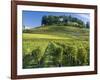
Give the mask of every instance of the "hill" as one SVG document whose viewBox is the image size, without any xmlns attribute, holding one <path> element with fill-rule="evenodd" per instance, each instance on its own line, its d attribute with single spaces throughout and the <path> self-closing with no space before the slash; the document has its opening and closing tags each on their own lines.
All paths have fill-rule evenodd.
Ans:
<svg viewBox="0 0 100 80">
<path fill-rule="evenodd" d="M 84 40 L 88 40 L 89 36 L 88 38 L 89 34 L 89 29 L 87 28 L 81 28 L 69 26 L 58 26 L 54 25 L 50 26 L 42 26 L 34 28 L 29 30 L 29 29 L 23 31 L 23 33 L 29 33 L 27 34 L 31 33 L 31 37 L 33 33 L 33 38 L 35 33 L 37 36 L 41 35 L 39 36 L 45 35 L 58 37 L 67 38 L 80 39 Z M 46 37 L 44 36 L 43 36 L 44 38 Z"/>
<path fill-rule="evenodd" d="M 70 26 L 57 26 L 54 25 L 50 26 L 42 26 L 31 29 L 29 29 L 23 30 L 23 37 L 22 35 L 23 41 L 22 40 L 23 50 L 23 67 L 24 69 L 29 68 L 39 68 L 52 67 L 56 67 L 73 66 L 84 66 L 89 65 L 89 29 L 85 28 L 82 28 Z"/>
</svg>

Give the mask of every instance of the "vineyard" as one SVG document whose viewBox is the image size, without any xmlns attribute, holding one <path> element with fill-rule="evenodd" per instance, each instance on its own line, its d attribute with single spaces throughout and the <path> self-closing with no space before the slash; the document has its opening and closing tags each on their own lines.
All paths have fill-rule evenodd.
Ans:
<svg viewBox="0 0 100 80">
<path fill-rule="evenodd" d="M 24 30 L 23 33 L 23 51 L 23 67 L 24 69 L 31 68 L 38 68 L 53 67 L 57 67 L 74 66 L 84 66 L 89 65 L 89 29 L 84 28 L 80 28 L 71 26 L 42 26 L 44 27 L 40 27 L 34 28 L 30 30 Z"/>
</svg>

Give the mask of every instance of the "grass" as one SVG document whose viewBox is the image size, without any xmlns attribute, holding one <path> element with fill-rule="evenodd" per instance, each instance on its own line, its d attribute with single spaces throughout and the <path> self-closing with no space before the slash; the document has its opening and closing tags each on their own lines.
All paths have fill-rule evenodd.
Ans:
<svg viewBox="0 0 100 80">
<path fill-rule="evenodd" d="M 36 34 L 24 33 L 23 36 L 24 39 L 35 39 L 33 38 L 40 39 L 69 39 L 71 38 L 64 37 L 60 37 L 56 35 L 43 34 Z"/>
<path fill-rule="evenodd" d="M 23 31 L 23 68 L 36 68 L 41 67 L 39 68 L 48 67 L 53 67 L 68 66 L 89 65 L 89 29 L 84 28 L 80 28 L 69 26 L 42 26 L 44 27 L 40 27 L 29 30 Z M 53 54 L 57 53 L 56 54 L 56 55 Z M 76 57 L 76 58 L 74 57 L 75 55 Z M 84 52 L 81 52 L 82 51 Z M 84 56 L 81 56 L 82 55 Z M 60 57 L 61 56 L 63 57 Z M 62 60 L 59 60 L 60 59 Z"/>
</svg>

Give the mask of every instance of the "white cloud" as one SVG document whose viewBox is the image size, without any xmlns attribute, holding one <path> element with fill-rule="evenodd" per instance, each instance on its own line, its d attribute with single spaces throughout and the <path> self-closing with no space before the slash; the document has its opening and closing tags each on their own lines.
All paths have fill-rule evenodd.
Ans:
<svg viewBox="0 0 100 80">
<path fill-rule="evenodd" d="M 89 14 L 77 14 L 81 17 L 89 20 L 89 16 L 90 18 Z"/>
</svg>

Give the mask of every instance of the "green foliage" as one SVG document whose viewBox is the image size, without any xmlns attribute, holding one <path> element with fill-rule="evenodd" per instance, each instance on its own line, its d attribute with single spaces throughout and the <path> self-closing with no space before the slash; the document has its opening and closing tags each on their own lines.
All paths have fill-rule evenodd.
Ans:
<svg viewBox="0 0 100 80">
<path fill-rule="evenodd" d="M 26 37 L 26 38 L 31 36 L 31 35 L 37 35 L 38 36 L 43 34 L 44 35 L 49 35 L 47 36 L 51 35 L 59 37 L 72 38 L 76 39 L 74 38 L 76 38 L 80 40 L 80 39 L 83 40 L 88 40 L 89 38 L 89 29 L 87 28 L 82 28 L 70 26 L 61 26 L 51 25 L 53 26 L 48 26 L 40 27 L 29 30 L 25 30 L 22 32 L 26 32 L 22 35 L 24 36 L 25 33 Z M 33 38 L 37 38 L 34 36 L 33 36 Z M 28 33 L 29 35 L 27 35 Z M 45 38 L 44 36 L 43 38 Z"/>
<path fill-rule="evenodd" d="M 90 23 L 88 21 L 86 24 L 86 28 L 90 28 Z"/>
<path fill-rule="evenodd" d="M 54 42 L 51 42 L 48 44 L 48 46 L 44 54 L 44 56 L 43 56 L 43 62 L 44 64 L 43 65 L 44 65 L 44 67 L 47 67 L 47 64 L 48 66 L 53 66 L 53 67 L 55 66 L 56 68 L 57 66 L 61 66 L 62 63 L 62 54 L 64 53 L 62 52 L 63 51 L 61 47 L 56 44 Z M 46 66 L 45 66 L 46 65 Z"/>
<path fill-rule="evenodd" d="M 41 51 L 39 47 L 33 50 L 32 51 L 32 56 L 34 56 L 34 60 L 36 60 L 36 62 L 39 62 L 41 58 L 42 54 L 41 56 Z"/>
<path fill-rule="evenodd" d="M 78 64 L 81 65 L 87 64 L 87 54 L 86 49 L 81 45 L 83 44 L 81 44 L 78 49 L 78 53 L 77 56 L 78 60 Z"/>
<path fill-rule="evenodd" d="M 23 66 L 24 64 L 23 68 L 29 67 L 27 68 L 34 67 L 40 67 L 40 61 L 42 54 L 41 56 L 41 52 L 40 48 L 38 48 L 34 49 L 31 53 L 32 54 L 25 54 L 23 58 Z"/>
<path fill-rule="evenodd" d="M 89 65 L 90 61 L 89 60 L 90 53 L 89 40 L 89 29 L 76 27 L 70 26 L 61 26 L 51 25 L 53 26 L 48 26 L 40 27 L 33 29 L 29 30 L 29 32 L 23 33 L 23 44 L 22 42 L 23 48 L 23 67 L 24 69 L 31 68 L 39 68 L 52 67 L 56 67 L 73 66 L 84 66 Z M 76 24 L 77 23 L 73 24 L 75 26 Z M 61 15 L 60 17 L 62 17 Z"/>
<path fill-rule="evenodd" d="M 48 42 L 47 48 L 46 46 L 45 50 L 43 54 L 41 52 L 41 48 L 37 47 L 37 48 L 32 50 L 31 54 L 28 54 L 24 56 L 23 61 L 24 64 L 23 65 L 24 67 L 22 68 L 31 68 L 29 67 L 34 68 L 42 67 L 40 68 L 45 67 L 55 67 L 70 66 L 80 66 L 89 65 L 89 51 L 88 53 L 89 49 L 88 51 L 89 48 L 86 46 L 88 45 L 80 42 L 78 43 L 66 43 L 62 41 L 60 43 L 60 41 L 58 42 L 55 40 L 56 41 Z"/>
<path fill-rule="evenodd" d="M 77 18 L 70 16 L 72 15 L 68 16 L 63 15 L 61 16 L 57 16 L 49 15 L 47 16 L 43 16 L 42 18 L 42 22 L 41 23 L 43 24 L 40 24 L 44 26 L 48 25 L 52 25 L 65 26 L 69 25 L 70 26 L 78 27 L 82 28 L 86 26 L 85 25 L 83 21 Z"/>
</svg>

